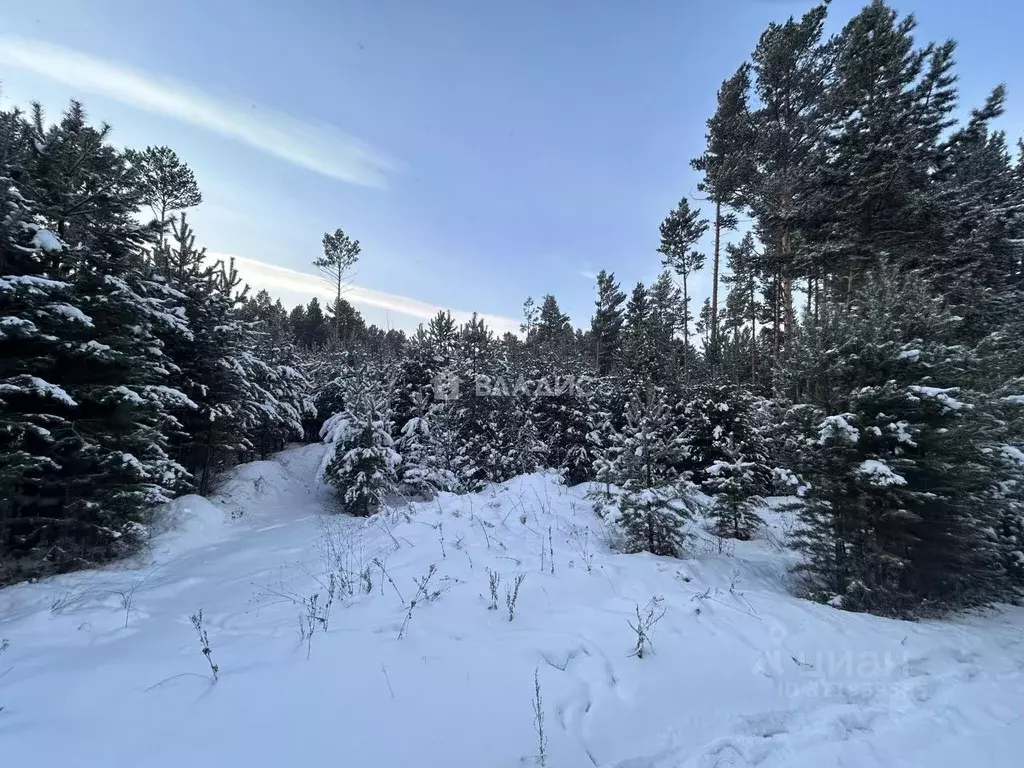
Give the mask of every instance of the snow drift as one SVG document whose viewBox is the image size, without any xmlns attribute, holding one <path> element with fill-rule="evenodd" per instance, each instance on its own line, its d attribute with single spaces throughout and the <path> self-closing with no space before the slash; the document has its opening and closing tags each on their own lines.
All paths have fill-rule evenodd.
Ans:
<svg viewBox="0 0 1024 768">
<path fill-rule="evenodd" d="M 608 547 L 612 533 L 586 497 L 589 486 L 565 488 L 554 474 L 531 474 L 475 494 L 404 505 L 366 520 L 332 515 L 333 495 L 314 478 L 324 446 L 305 446 L 238 469 L 212 500 L 184 496 L 169 507 L 178 527 L 158 537 L 144 566 L 73 574 L 0 590 L 0 636 L 11 643 L 0 659 L 0 739 L 5 764 L 162 767 L 326 765 L 408 768 L 544 765 L 553 768 L 677 768 L 703 766 L 908 766 L 1017 765 L 1024 746 L 1024 611 L 1017 609 L 949 622 L 908 623 L 843 612 L 789 596 L 785 581 L 795 556 L 782 546 L 788 519 L 768 508 L 765 536 L 751 542 L 721 542 L 696 530 L 688 560 L 617 554 Z M 637 612 L 659 616 L 642 659 L 635 656 Z M 190 616 L 200 611 L 219 679 L 215 684 Z"/>
</svg>

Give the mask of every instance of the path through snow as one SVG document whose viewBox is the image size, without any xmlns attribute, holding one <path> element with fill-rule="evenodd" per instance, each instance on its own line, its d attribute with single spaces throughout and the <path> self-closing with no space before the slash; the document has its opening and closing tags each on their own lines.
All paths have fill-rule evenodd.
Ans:
<svg viewBox="0 0 1024 768">
<path fill-rule="evenodd" d="M 720 555 L 712 545 L 689 561 L 614 554 L 583 487 L 566 489 L 550 475 L 530 475 L 470 496 L 446 496 L 363 521 L 329 514 L 331 492 L 314 479 L 323 446 L 291 448 L 272 460 L 239 467 L 212 501 L 187 496 L 171 505 L 177 528 L 157 537 L 146 565 L 73 574 L 0 590 L 0 637 L 11 641 L 0 661 L 0 751 L 4 764 L 167 767 L 324 765 L 384 768 L 480 768 L 539 764 L 533 712 L 534 672 L 540 681 L 549 768 L 679 768 L 724 766 L 908 766 L 1017 766 L 1024 751 L 1024 610 L 947 622 L 907 623 L 851 614 L 789 597 L 783 583 L 793 555 L 767 540 L 740 544 Z M 327 628 L 300 642 L 301 601 L 317 592 L 321 614 L 331 571 L 352 590 L 334 601 Z M 635 659 L 629 620 L 655 597 L 666 611 L 653 635 L 654 653 Z M 220 678 L 213 684 L 189 615 L 201 609 Z M 525 575 L 511 623 L 505 597 L 517 574 Z M 489 569 L 501 575 L 497 610 L 490 610 Z M 772 541 L 778 541 L 785 520 L 774 514 Z"/>
</svg>

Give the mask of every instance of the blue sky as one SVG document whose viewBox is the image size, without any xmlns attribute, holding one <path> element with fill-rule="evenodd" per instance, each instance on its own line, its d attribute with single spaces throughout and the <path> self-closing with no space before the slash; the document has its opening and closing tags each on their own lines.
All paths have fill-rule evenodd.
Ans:
<svg viewBox="0 0 1024 768">
<path fill-rule="evenodd" d="M 594 272 L 611 269 L 627 288 L 658 273 L 658 223 L 682 196 L 698 193 L 688 161 L 703 150 L 704 121 L 714 108 L 716 87 L 747 57 L 764 25 L 810 8 L 808 0 L 519 0 L 515 2 L 388 0 L 269 2 L 257 0 L 180 0 L 172 6 L 123 0 L 37 0 L 31 3 L 0 2 L 0 79 L 6 104 L 39 100 L 55 115 L 71 96 L 82 99 L 94 119 L 112 123 L 117 141 L 130 146 L 169 144 L 194 168 L 207 200 L 190 218 L 210 251 L 241 256 L 242 274 L 291 303 L 308 297 L 315 283 L 295 272 L 310 273 L 324 231 L 340 227 L 363 243 L 363 256 L 351 297 L 368 321 L 409 329 L 438 307 L 486 312 L 500 330 L 517 324 L 524 298 L 552 292 L 577 324 L 587 324 L 592 309 Z M 975 106 L 1001 80 L 1009 86 L 1010 110 L 1002 125 L 1014 140 L 1024 129 L 1024 76 L 1019 49 L 1024 7 L 1015 0 L 894 2 L 919 18 L 919 40 L 956 38 L 964 108 Z M 834 0 L 830 26 L 838 29 L 863 3 Z M 707 273 L 697 279 L 700 298 L 711 290 Z"/>
</svg>

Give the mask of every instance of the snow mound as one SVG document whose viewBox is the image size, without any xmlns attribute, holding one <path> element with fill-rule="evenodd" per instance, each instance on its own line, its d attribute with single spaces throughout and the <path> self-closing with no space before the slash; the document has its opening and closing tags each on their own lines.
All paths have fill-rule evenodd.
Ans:
<svg viewBox="0 0 1024 768">
<path fill-rule="evenodd" d="M 0 590 L 0 636 L 11 641 L 0 668 L 0 735 L 5 759 L 14 764 L 160 768 L 337 764 L 381 768 L 541 765 L 535 705 L 542 715 L 544 764 L 553 768 L 656 768 L 873 766 L 959 767 L 969 758 L 987 766 L 1017 766 L 1024 743 L 1019 704 L 1024 698 L 1024 610 L 944 622 L 907 623 L 848 613 L 794 598 L 787 592 L 787 574 L 797 557 L 781 544 L 791 522 L 780 499 L 767 500 L 763 538 L 749 542 L 720 541 L 695 524 L 687 560 L 616 553 L 615 532 L 586 495 L 599 486 L 564 487 L 551 472 L 520 477 L 478 493 L 396 506 L 368 520 L 328 514 L 333 498 L 315 476 L 324 446 L 299 447 L 236 470 L 211 500 L 178 499 L 179 528 L 166 534 L 163 555 L 145 568 L 76 574 Z M 218 674 L 216 683 L 190 617 L 200 612 Z M 656 618 L 639 659 L 634 624 Z"/>
<path fill-rule="evenodd" d="M 288 491 L 289 479 L 284 467 L 280 463 L 271 461 L 258 461 L 239 466 L 233 470 L 228 478 L 218 484 L 215 495 L 218 502 L 232 509 L 237 517 L 252 513 L 268 500 L 279 498 Z"/>
<path fill-rule="evenodd" d="M 159 514 L 160 519 L 158 524 L 165 531 L 153 539 L 152 550 L 155 559 L 168 560 L 187 551 L 214 543 L 228 535 L 230 515 L 224 508 L 199 495 L 189 494 L 180 497 L 163 506 Z"/>
</svg>

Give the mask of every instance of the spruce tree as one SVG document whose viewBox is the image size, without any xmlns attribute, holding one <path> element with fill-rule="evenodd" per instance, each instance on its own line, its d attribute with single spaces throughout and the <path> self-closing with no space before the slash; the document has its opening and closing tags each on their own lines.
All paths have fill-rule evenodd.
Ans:
<svg viewBox="0 0 1024 768">
<path fill-rule="evenodd" d="M 341 510 L 349 515 L 366 516 L 376 512 L 397 485 L 401 457 L 396 450 L 392 434 L 392 419 L 391 400 L 394 382 L 389 371 L 376 369 L 365 363 L 350 367 L 337 382 L 343 409 L 326 420 L 320 434 L 329 447 L 322 469 L 324 480 L 336 488 L 340 496 Z"/>
<path fill-rule="evenodd" d="M 620 510 L 619 524 L 624 535 L 626 552 L 649 552 L 657 555 L 678 556 L 686 537 L 684 526 L 691 515 L 692 504 L 689 485 L 675 470 L 681 449 L 673 424 L 672 412 L 662 392 L 649 387 L 645 395 L 632 397 L 626 409 L 624 426 L 613 437 L 616 447 L 611 474 L 620 490 L 616 500 Z"/>
<path fill-rule="evenodd" d="M 680 291 L 673 283 L 670 274 L 664 270 L 651 285 L 648 293 L 650 310 L 649 321 L 650 340 L 655 360 L 652 372 L 652 383 L 661 387 L 675 387 L 679 379 L 680 358 L 693 360 L 695 356 L 692 349 L 683 350 L 681 355 L 676 337 L 677 331 L 682 330 L 683 318 L 683 303 Z"/>
<path fill-rule="evenodd" d="M 595 312 L 591 321 L 591 332 L 594 342 L 594 366 L 598 376 L 604 376 L 615 370 L 620 353 L 623 322 L 623 314 L 622 305 L 627 298 L 615 280 L 614 274 L 601 270 L 597 278 L 598 295 L 595 304 Z"/>
<path fill-rule="evenodd" d="M 429 499 L 439 492 L 454 490 L 457 485 L 453 473 L 444 466 L 442 447 L 436 437 L 431 410 L 423 393 L 417 392 L 413 398 L 414 414 L 404 423 L 396 448 L 402 459 L 398 476 L 402 488 L 405 493 Z"/>
<path fill-rule="evenodd" d="M 658 365 L 658 352 L 655 348 L 649 293 L 643 283 L 638 283 L 632 291 L 624 313 L 623 352 L 623 377 L 641 386 L 653 381 Z"/>
<path fill-rule="evenodd" d="M 712 505 L 709 512 L 714 522 L 714 530 L 719 537 L 749 540 L 763 523 L 757 511 L 764 503 L 761 493 L 767 485 L 770 472 L 765 451 L 758 452 L 758 441 L 748 441 L 743 445 L 730 435 L 720 441 L 718 449 L 722 457 L 705 469 L 706 479 L 703 484 L 704 489 L 712 496 Z"/>
</svg>

